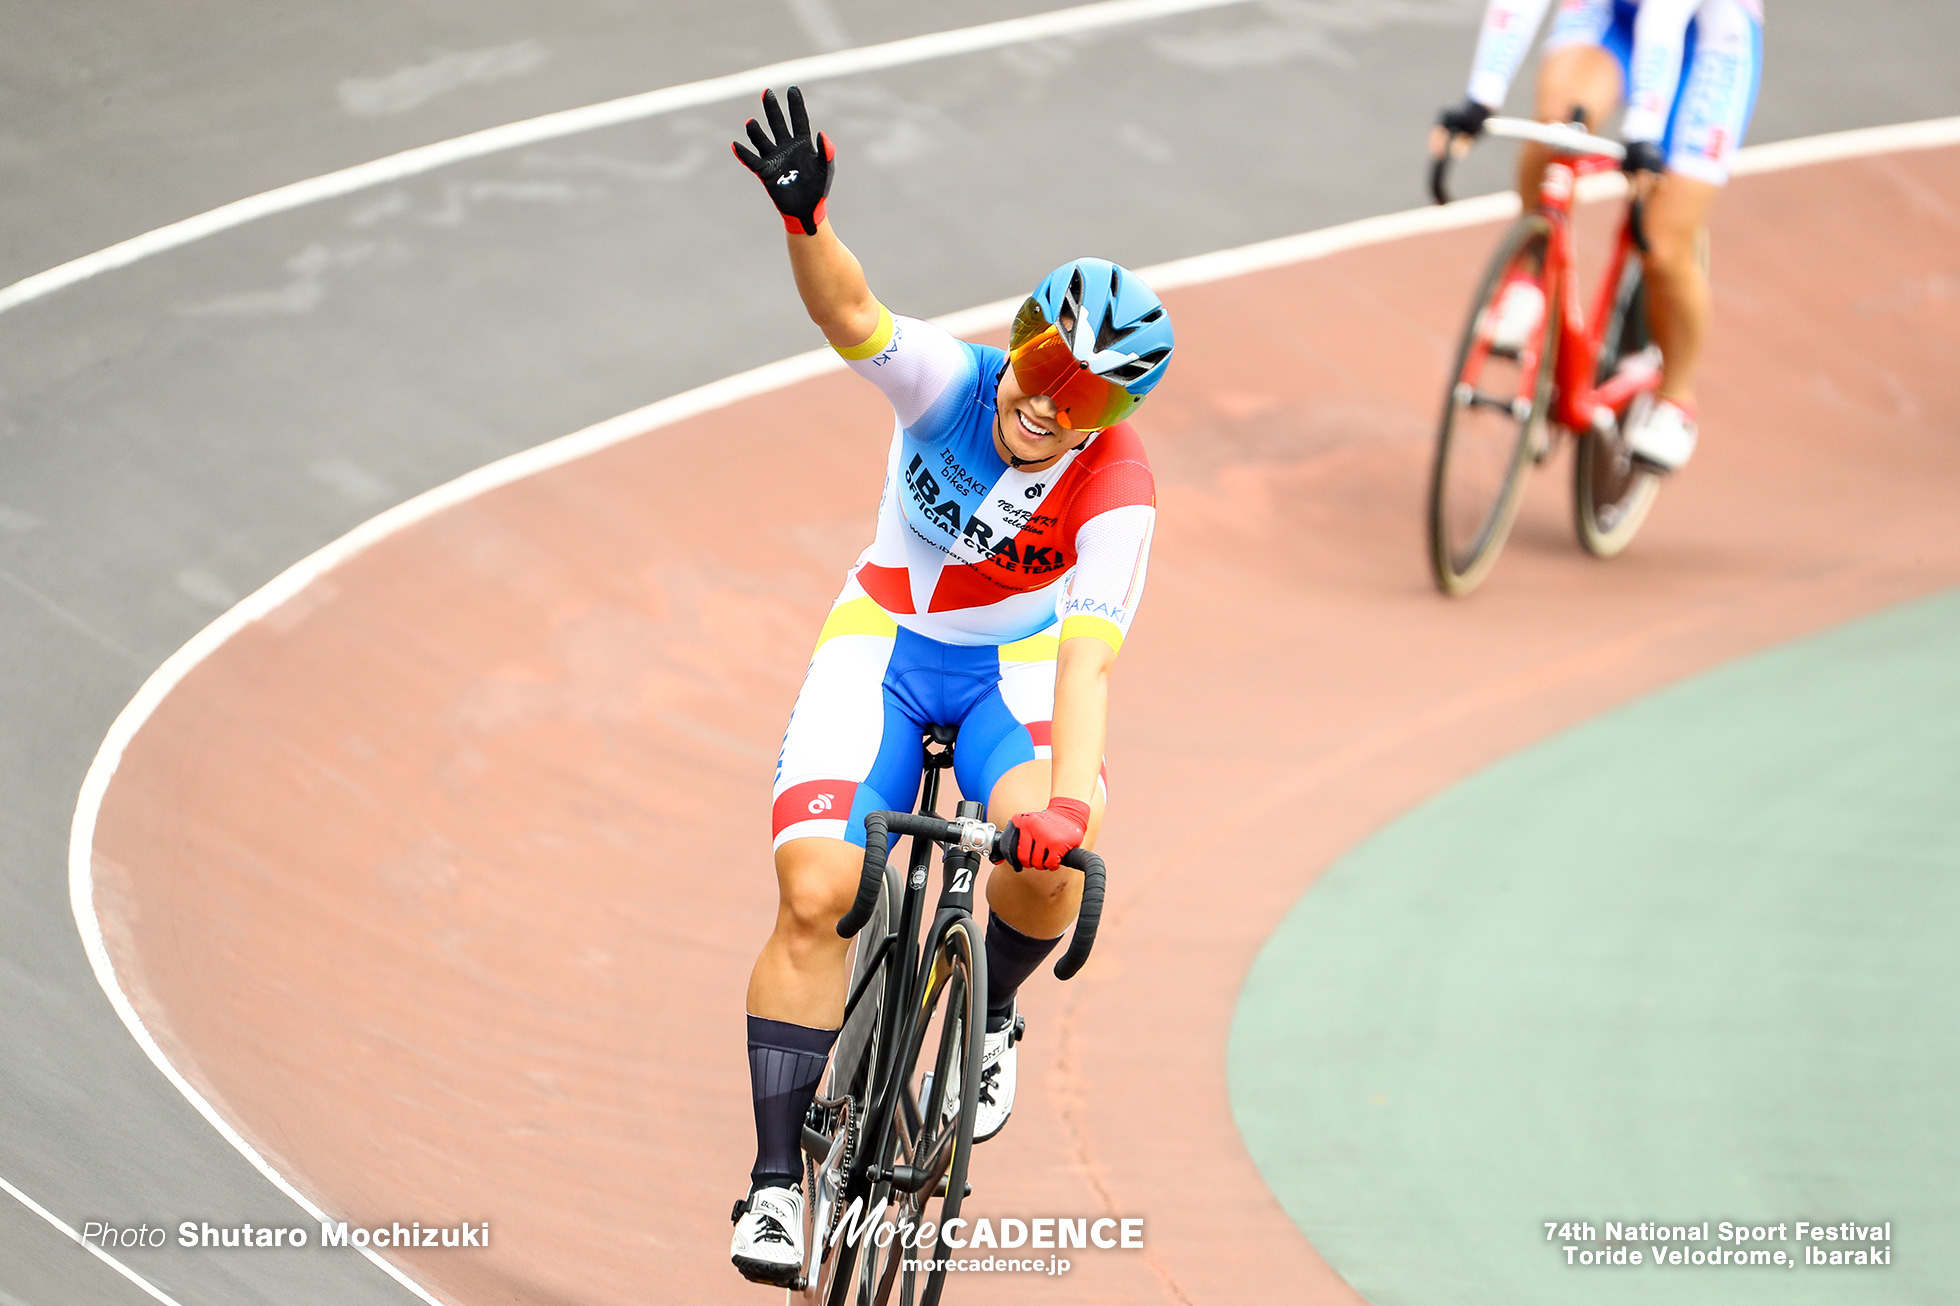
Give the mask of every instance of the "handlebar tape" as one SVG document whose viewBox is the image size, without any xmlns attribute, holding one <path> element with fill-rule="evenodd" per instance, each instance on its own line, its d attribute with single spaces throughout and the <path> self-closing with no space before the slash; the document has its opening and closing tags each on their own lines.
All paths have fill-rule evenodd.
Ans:
<svg viewBox="0 0 1960 1306">
<path fill-rule="evenodd" d="M 853 905 L 837 923 L 836 930 L 840 937 L 850 938 L 856 935 L 869 920 L 882 886 L 889 849 L 888 812 L 870 812 L 864 818 L 866 836 L 865 853 L 859 888 Z"/>
<path fill-rule="evenodd" d="M 1074 976 L 1086 962 L 1095 942 L 1104 900 L 1106 868 L 1102 859 L 1091 850 L 1079 847 L 1071 850 L 1061 858 L 1061 866 L 1083 871 L 1085 876 L 1084 892 L 1074 932 L 1065 953 L 1054 966 L 1054 973 L 1059 979 L 1066 980 Z M 1021 869 L 1014 857 L 1018 839 L 1017 828 L 1011 823 L 997 836 L 993 860 L 1004 862 L 1017 871 Z"/>
<path fill-rule="evenodd" d="M 869 920 L 884 880 L 891 835 L 921 835 L 941 841 L 957 837 L 957 826 L 941 818 L 909 813 L 871 812 L 864 817 L 867 844 L 856 902 L 835 927 L 842 938 L 854 937 Z M 1092 850 L 1077 847 L 1063 856 L 1061 865 L 1085 873 L 1084 891 L 1076 925 L 1068 947 L 1053 969 L 1058 979 L 1067 980 L 1079 972 L 1093 948 L 1103 907 L 1106 873 L 1104 861 Z M 1013 856 L 1018 835 L 1012 822 L 997 835 L 992 859 L 1020 869 Z"/>
<path fill-rule="evenodd" d="M 866 833 L 865 854 L 858 893 L 852 907 L 838 922 L 836 928 L 841 937 L 850 938 L 860 931 L 868 921 L 877 899 L 886 869 L 891 835 L 920 835 L 942 842 L 957 836 L 957 825 L 942 818 L 919 814 L 881 811 L 867 814 L 864 819 Z"/>
<path fill-rule="evenodd" d="M 1085 872 L 1085 882 L 1083 896 L 1075 928 L 1066 952 L 1053 968 L 1058 979 L 1067 980 L 1074 976 L 1086 961 L 1094 945 L 1103 905 L 1106 871 L 1103 860 L 1093 851 L 1077 847 L 1061 858 L 1061 865 Z"/>
</svg>

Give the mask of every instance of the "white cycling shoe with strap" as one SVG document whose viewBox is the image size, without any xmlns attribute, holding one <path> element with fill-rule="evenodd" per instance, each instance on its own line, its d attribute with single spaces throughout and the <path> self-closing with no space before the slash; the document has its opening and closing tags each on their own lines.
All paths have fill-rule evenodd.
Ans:
<svg viewBox="0 0 1960 1306">
<path fill-rule="evenodd" d="M 1656 399 L 1632 413 L 1626 435 L 1627 447 L 1637 461 L 1654 471 L 1664 473 L 1676 471 L 1686 463 L 1693 454 L 1698 439 L 1698 428 L 1693 412 L 1672 400 Z"/>
<path fill-rule="evenodd" d="M 1024 1033 L 1025 1021 L 1016 1012 L 1003 1029 L 984 1033 L 974 1137 L 975 1144 L 986 1141 L 999 1133 L 1011 1114 L 1015 1098 L 1018 1054 L 1017 1045 Z M 950 1126 L 958 1113 L 961 1082 L 956 1064 L 949 1079 L 949 1091 L 942 1105 L 942 1119 Z M 930 1097 L 933 1074 L 929 1071 L 922 1080 L 921 1098 Z"/>
<path fill-rule="evenodd" d="M 757 1189 L 736 1205 L 734 1213 L 736 1225 L 731 1246 L 731 1262 L 750 1281 L 789 1287 L 802 1271 L 804 1255 L 804 1233 L 803 1194 L 796 1188 L 770 1186 Z"/>
<path fill-rule="evenodd" d="M 1018 1044 L 1024 1032 L 1025 1021 L 1017 1013 L 1012 1015 L 1003 1030 L 985 1033 L 974 1137 L 976 1143 L 987 1141 L 999 1133 L 1012 1112 L 1016 1091 Z"/>
</svg>

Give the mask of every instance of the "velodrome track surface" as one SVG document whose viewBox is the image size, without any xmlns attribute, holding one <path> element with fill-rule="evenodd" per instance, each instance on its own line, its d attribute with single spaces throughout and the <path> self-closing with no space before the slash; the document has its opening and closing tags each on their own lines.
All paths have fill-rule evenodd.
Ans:
<svg viewBox="0 0 1960 1306">
<path fill-rule="evenodd" d="M 298 1211 L 201 1120 L 135 1047 L 90 974 L 67 907 L 64 867 L 75 793 L 111 721 L 151 671 L 227 604 L 393 501 L 570 428 L 807 347 L 751 183 L 720 154 L 740 111 L 724 104 L 493 159 L 248 227 L 0 315 L 0 856 L 0 1176 L 62 1220 L 303 1222 Z M 929 314 L 1022 292 L 1035 271 L 1088 246 L 1138 265 L 1405 206 L 1416 197 L 1410 146 L 1464 70 L 1475 2 L 1250 5 L 1068 41 L 844 79 L 812 99 L 846 150 L 835 209 L 894 305 Z M 8 7 L 1 48 L 0 282 L 255 190 L 511 119 L 821 50 L 1026 12 L 1019 1 L 951 9 L 865 1 L 838 13 L 813 0 L 732 6 L 505 5 L 338 5 L 318 12 L 229 2 L 194 13 L 82 4 Z M 1893 3 L 1776 11 L 1756 141 L 1960 112 L 1949 71 L 1960 37 L 1950 5 Z M 919 144 L 949 127 L 976 150 L 1011 141 L 1028 121 L 1109 129 L 1135 166 L 1107 171 L 1100 205 L 1058 211 L 1036 187 L 922 173 Z M 124 1258 L 186 1304 L 407 1299 L 367 1264 L 340 1256 L 210 1256 L 163 1250 Z M 148 1300 L 11 1198 L 0 1199 L 0 1291 L 28 1303 Z"/>
<path fill-rule="evenodd" d="M 328 1207 L 358 1222 L 495 1218 L 494 1250 L 403 1256 L 419 1281 L 455 1301 L 641 1301 L 651 1276 L 674 1301 L 737 1299 L 720 1248 L 749 1137 L 738 997 L 774 888 L 758 867 L 772 754 L 813 631 L 869 526 L 883 449 L 881 397 L 836 373 L 710 412 L 441 510 L 336 568 L 213 653 L 166 698 L 125 754 L 96 831 L 98 896 L 118 971 L 167 1053 L 277 1166 Z M 1108 854 L 1117 887 L 1095 960 L 1074 985 L 1033 985 L 1014 1129 L 980 1153 L 973 1212 L 1143 1215 L 1149 1250 L 1084 1256 L 1068 1277 L 1015 1281 L 1016 1301 L 1357 1301 L 1268 1196 L 1235 1131 L 1225 1085 L 1225 1038 L 1241 980 L 1273 924 L 1332 857 L 1423 796 L 1549 732 L 1734 655 L 1960 582 L 1951 500 L 1960 479 L 1960 323 L 1947 290 L 1960 196 L 1960 148 L 1757 175 L 1735 183 L 1715 228 L 1723 326 L 1708 359 L 1705 448 L 1624 559 L 1599 565 L 1569 543 L 1564 480 L 1543 474 L 1497 576 L 1471 603 L 1444 603 L 1427 589 L 1417 529 L 1437 380 L 1490 226 L 1424 236 L 1171 294 L 1184 350 L 1148 415 L 1163 512 L 1146 615 L 1117 681 Z"/>
</svg>

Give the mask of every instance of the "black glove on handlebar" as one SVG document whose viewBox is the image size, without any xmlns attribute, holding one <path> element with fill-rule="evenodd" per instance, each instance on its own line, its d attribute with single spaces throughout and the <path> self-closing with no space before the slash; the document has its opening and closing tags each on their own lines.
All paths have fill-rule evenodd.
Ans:
<svg viewBox="0 0 1960 1306">
<path fill-rule="evenodd" d="M 1665 171 L 1665 160 L 1658 145 L 1650 141 L 1627 142 L 1621 170 L 1630 175 L 1641 172 L 1661 173 Z"/>
<path fill-rule="evenodd" d="M 1480 136 L 1486 123 L 1494 114 L 1495 110 L 1472 99 L 1467 98 L 1462 104 L 1442 110 L 1439 116 L 1438 123 L 1452 134 L 1475 138 Z"/>
<path fill-rule="evenodd" d="M 773 90 L 764 90 L 761 100 L 769 123 L 769 133 L 752 117 L 745 126 L 754 151 L 737 142 L 731 144 L 734 153 L 760 180 L 783 217 L 787 231 L 814 236 L 825 215 L 826 202 L 833 178 L 834 146 L 823 133 L 812 137 L 800 87 L 792 86 L 787 89 L 789 116 L 787 123 Z"/>
</svg>

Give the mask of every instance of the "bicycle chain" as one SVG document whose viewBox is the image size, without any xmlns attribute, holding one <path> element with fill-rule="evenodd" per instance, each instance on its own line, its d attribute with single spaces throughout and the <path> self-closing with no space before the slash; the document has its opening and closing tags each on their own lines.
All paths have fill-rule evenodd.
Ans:
<svg viewBox="0 0 1960 1306">
<path fill-rule="evenodd" d="M 847 1096 L 844 1100 L 846 1113 L 846 1140 L 837 1170 L 847 1181 L 861 1137 L 859 1113 L 850 1109 L 851 1100 Z M 832 1232 L 841 1224 L 844 1213 L 841 1202 L 833 1202 L 829 1217 L 829 1228 L 819 1231 L 813 1229 L 813 1234 L 823 1239 L 823 1245 L 828 1246 Z M 815 1159 L 806 1156 L 806 1181 L 813 1202 L 817 1194 L 819 1175 Z M 840 1185 L 837 1196 L 841 1199 L 845 1191 L 845 1185 Z"/>
</svg>

